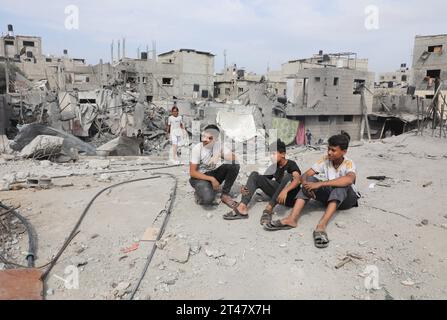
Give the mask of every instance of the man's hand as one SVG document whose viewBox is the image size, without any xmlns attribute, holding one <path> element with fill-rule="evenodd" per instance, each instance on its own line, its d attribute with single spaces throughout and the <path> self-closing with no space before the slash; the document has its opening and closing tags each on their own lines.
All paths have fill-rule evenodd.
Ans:
<svg viewBox="0 0 447 320">
<path fill-rule="evenodd" d="M 243 196 L 247 196 L 249 193 L 249 188 L 248 190 L 247 186 L 242 186 L 240 191 Z"/>
<path fill-rule="evenodd" d="M 219 182 L 216 178 L 212 177 L 210 183 L 211 181 L 212 186 L 215 191 L 218 191 L 220 187 L 220 183 Z"/>
<path fill-rule="evenodd" d="M 283 205 L 285 204 L 288 193 L 288 191 L 287 190 L 283 190 L 278 196 L 277 201 L 278 203 Z"/>
<path fill-rule="evenodd" d="M 305 191 L 312 192 L 316 190 L 319 189 L 323 186 L 322 182 L 304 182 L 303 185 L 303 187 L 307 190 Z"/>
</svg>

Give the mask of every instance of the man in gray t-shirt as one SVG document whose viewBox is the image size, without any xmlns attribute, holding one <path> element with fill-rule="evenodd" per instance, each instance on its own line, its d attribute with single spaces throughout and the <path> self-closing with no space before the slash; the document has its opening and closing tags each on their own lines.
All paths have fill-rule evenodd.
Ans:
<svg viewBox="0 0 447 320">
<path fill-rule="evenodd" d="M 191 155 L 190 170 L 190 182 L 196 192 L 195 193 L 198 203 L 204 205 L 209 205 L 213 203 L 215 199 L 216 193 L 220 188 L 223 183 L 221 201 L 233 209 L 237 204 L 230 196 L 231 189 L 239 173 L 240 165 L 235 163 L 235 156 L 229 149 L 224 147 L 218 139 L 219 135 L 219 127 L 212 125 L 206 127 L 202 135 L 202 142 L 193 147 Z"/>
</svg>

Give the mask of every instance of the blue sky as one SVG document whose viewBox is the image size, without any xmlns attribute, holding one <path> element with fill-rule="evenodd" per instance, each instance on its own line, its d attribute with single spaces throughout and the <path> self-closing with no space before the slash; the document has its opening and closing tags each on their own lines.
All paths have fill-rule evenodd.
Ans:
<svg viewBox="0 0 447 320">
<path fill-rule="evenodd" d="M 281 64 L 289 60 L 307 57 L 321 49 L 327 52 L 357 52 L 360 57 L 370 59 L 370 70 L 376 72 L 394 71 L 404 62 L 411 64 L 414 35 L 447 33 L 447 22 L 443 16 L 447 10 L 447 0 L 433 0 L 429 2 L 409 0 L 335 0 L 331 1 L 313 0 L 157 0 L 80 0 L 38 1 L 2 0 L 0 11 L 0 31 L 6 33 L 6 24 L 14 24 L 16 34 L 42 36 L 44 54 L 59 54 L 67 48 L 71 56 L 86 58 L 89 63 L 96 64 L 100 58 L 110 61 L 110 41 L 126 37 L 127 56 L 136 57 L 138 45 L 143 49 L 155 39 L 159 53 L 179 48 L 192 48 L 216 54 L 215 67 L 218 72 L 223 66 L 223 51 L 227 49 L 228 63 L 235 63 L 249 71 L 264 73 L 269 64 L 271 69 L 279 69 Z M 65 9 L 67 5 L 76 5 L 79 9 L 79 30 L 67 30 L 64 23 L 66 18 Z M 366 17 L 365 8 L 369 5 L 375 5 L 379 10 L 379 30 L 367 30 L 364 25 Z"/>
</svg>

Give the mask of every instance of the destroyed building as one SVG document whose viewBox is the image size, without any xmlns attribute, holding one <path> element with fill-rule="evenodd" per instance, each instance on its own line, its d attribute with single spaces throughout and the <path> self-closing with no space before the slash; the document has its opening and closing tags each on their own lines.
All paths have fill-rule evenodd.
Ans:
<svg viewBox="0 0 447 320">
<path fill-rule="evenodd" d="M 410 71 L 406 63 L 402 63 L 399 69 L 394 72 L 390 72 L 380 73 L 378 82 L 377 87 L 384 88 L 407 88 L 410 80 Z"/>
<path fill-rule="evenodd" d="M 295 74 L 288 76 L 287 82 L 288 86 L 287 93 L 287 98 L 290 103 L 287 108 L 287 118 L 299 120 L 302 127 L 301 132 L 309 129 L 313 136 L 314 141 L 325 140 L 332 135 L 338 133 L 343 130 L 350 134 L 353 140 L 358 140 L 364 137 L 361 133 L 364 123 L 365 115 L 372 111 L 372 91 L 374 83 L 374 74 L 363 69 L 368 65 L 363 59 L 359 63 L 347 57 L 334 64 L 330 55 L 322 55 L 321 63 L 301 61 L 302 65 Z"/>
<path fill-rule="evenodd" d="M 214 84 L 214 97 L 217 99 L 229 101 L 230 100 L 237 100 L 246 95 L 251 86 L 258 83 L 264 81 L 264 77 L 255 73 L 249 72 L 242 68 L 238 68 L 236 64 L 233 64 L 232 66 L 224 68 L 223 72 L 216 74 Z"/>
<path fill-rule="evenodd" d="M 447 46 L 447 34 L 441 35 L 415 36 L 413 55 L 412 74 L 412 84 L 416 90 L 416 95 L 430 99 L 433 98 L 436 84 L 436 79 L 439 79 L 441 82 L 447 80 L 447 54 L 446 50 Z M 444 86 L 441 91 L 444 96 L 447 92 L 446 89 Z"/>
</svg>

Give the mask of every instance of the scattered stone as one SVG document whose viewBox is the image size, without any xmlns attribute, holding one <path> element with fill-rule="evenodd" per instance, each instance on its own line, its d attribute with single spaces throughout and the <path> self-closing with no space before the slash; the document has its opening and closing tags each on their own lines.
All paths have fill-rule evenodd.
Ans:
<svg viewBox="0 0 447 320">
<path fill-rule="evenodd" d="M 44 167 L 45 168 L 52 166 L 52 162 L 48 160 L 42 160 L 44 161 L 40 161 L 40 166 Z"/>
<path fill-rule="evenodd" d="M 129 293 L 129 290 L 128 290 L 131 284 L 128 282 L 120 282 L 115 288 L 113 291 L 114 296 L 116 297 L 120 297 L 120 298 L 124 296 L 125 294 Z"/>
<path fill-rule="evenodd" d="M 206 255 L 211 258 L 217 259 L 218 258 L 225 256 L 225 252 L 224 252 L 220 249 L 206 248 L 205 251 Z"/>
<path fill-rule="evenodd" d="M 112 176 L 109 174 L 101 174 L 96 180 L 99 182 L 108 182 L 112 181 Z"/>
<path fill-rule="evenodd" d="M 429 221 L 426 219 L 425 219 L 421 221 L 421 224 L 424 225 L 428 225 Z"/>
<path fill-rule="evenodd" d="M 415 284 L 415 282 L 409 278 L 408 279 L 401 282 L 402 285 L 407 286 L 414 286 Z"/>
<path fill-rule="evenodd" d="M 49 288 L 46 292 L 46 295 L 49 296 L 53 296 L 55 292 L 54 289 Z"/>
<path fill-rule="evenodd" d="M 10 183 L 4 180 L 0 180 L 0 191 L 9 191 L 10 189 Z"/>
<path fill-rule="evenodd" d="M 29 176 L 30 175 L 29 172 L 17 172 L 16 177 L 17 180 L 21 181 L 27 179 Z"/>
<path fill-rule="evenodd" d="M 441 228 L 442 228 L 447 230 L 447 224 L 441 224 Z"/>
<path fill-rule="evenodd" d="M 174 285 L 178 279 L 177 275 L 175 273 L 171 273 L 162 278 L 162 283 L 169 285 Z"/>
<path fill-rule="evenodd" d="M 167 243 L 168 243 L 166 239 L 160 239 L 160 240 L 156 242 L 156 245 L 158 249 L 162 250 L 166 247 Z"/>
<path fill-rule="evenodd" d="M 201 249 L 201 246 L 199 242 L 198 241 L 194 241 L 194 242 L 189 243 L 190 247 L 190 253 L 193 255 L 195 255 L 199 253 Z"/>
<path fill-rule="evenodd" d="M 341 222 L 337 222 L 335 223 L 337 227 L 341 229 L 345 229 L 346 228 L 346 224 L 345 223 L 340 221 Z"/>
<path fill-rule="evenodd" d="M 206 217 L 208 218 L 206 219 L 210 219 L 209 220 L 213 218 L 215 216 L 211 213 L 208 213 Z"/>
<path fill-rule="evenodd" d="M 4 263 L 0 263 L 0 270 L 5 270 L 6 269 L 6 265 Z"/>
<path fill-rule="evenodd" d="M 105 169 L 109 168 L 110 164 L 110 161 L 108 160 L 90 160 L 88 163 L 89 168 L 96 169 Z"/>
<path fill-rule="evenodd" d="M 93 234 L 91 237 L 91 239 L 95 239 L 99 237 L 99 234 Z"/>
<path fill-rule="evenodd" d="M 79 268 L 80 267 L 82 267 L 88 264 L 88 261 L 82 258 L 76 257 L 75 257 L 70 260 L 72 264 L 73 265 Z"/>
<path fill-rule="evenodd" d="M 168 258 L 173 261 L 180 263 L 185 263 L 189 260 L 190 250 L 190 246 L 187 244 L 181 241 L 176 240 L 170 243 L 168 249 Z"/>
<path fill-rule="evenodd" d="M 224 258 L 219 259 L 219 264 L 228 267 L 232 267 L 236 265 L 237 261 L 237 259 L 226 257 L 222 257 Z"/>
<path fill-rule="evenodd" d="M 287 246 L 287 244 L 285 243 L 281 244 L 280 243 L 279 247 L 284 248 L 288 247 Z"/>
</svg>

